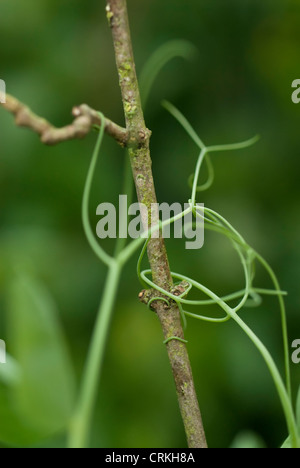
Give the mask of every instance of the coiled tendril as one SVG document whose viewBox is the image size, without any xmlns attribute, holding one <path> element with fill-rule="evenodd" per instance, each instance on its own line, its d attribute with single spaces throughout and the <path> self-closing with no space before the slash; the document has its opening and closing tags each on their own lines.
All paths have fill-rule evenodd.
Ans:
<svg viewBox="0 0 300 468">
<path fill-rule="evenodd" d="M 88 212 L 89 199 L 92 181 L 103 137 L 103 126 L 101 126 L 86 183 L 83 201 L 83 224 L 89 242 L 99 259 L 109 266 L 112 271 L 115 267 L 120 271 L 123 266 L 144 242 L 138 261 L 137 273 L 142 285 L 157 290 L 158 296 L 149 300 L 148 307 L 156 300 L 163 300 L 169 306 L 168 299 L 176 302 L 179 308 L 184 325 L 187 317 L 214 323 L 224 323 L 232 318 L 248 336 L 257 348 L 267 364 L 280 398 L 288 427 L 289 435 L 289 444 L 293 447 L 299 447 L 300 443 L 294 411 L 292 406 L 287 326 L 284 297 L 287 293 L 280 289 L 279 283 L 272 269 L 259 253 L 254 250 L 227 220 L 214 210 L 197 204 L 197 193 L 210 187 L 214 178 L 214 172 L 210 157 L 211 153 L 248 148 L 258 140 L 257 136 L 244 142 L 228 145 L 206 146 L 182 114 L 169 102 L 164 101 L 163 106 L 175 117 L 195 143 L 200 151 L 194 173 L 189 180 L 192 190 L 188 208 L 181 213 L 151 228 L 140 238 L 132 241 L 128 245 L 119 243 L 114 257 L 107 254 L 99 244 L 94 235 L 90 224 Z M 142 264 L 148 243 L 153 233 L 171 224 L 187 215 L 192 212 L 194 219 L 193 225 L 204 224 L 204 228 L 218 233 L 226 237 L 230 241 L 240 260 L 243 270 L 245 285 L 243 289 L 221 297 L 199 282 L 182 274 L 172 272 L 172 278 L 177 281 L 184 282 L 187 286 L 184 292 L 178 296 L 156 285 L 151 279 L 151 269 L 142 269 Z M 273 295 L 278 297 L 281 318 L 284 348 L 286 385 L 285 385 L 273 359 L 266 347 L 238 314 L 244 306 L 253 307 L 260 305 L 262 295 Z M 254 286 L 256 262 L 260 263 L 272 280 L 275 289 L 262 289 Z M 182 309 L 186 306 L 197 308 L 217 304 L 224 313 L 222 317 L 212 317 Z M 208 299 L 190 300 L 185 297 L 191 289 L 195 289 L 208 297 Z M 199 185 L 200 170 L 205 161 L 208 171 L 208 180 L 203 184 Z M 177 340 L 186 343 L 181 337 L 171 336 L 165 340 L 166 345 L 170 340 Z M 229 305 L 232 301 L 240 299 L 235 307 Z"/>
<path fill-rule="evenodd" d="M 228 145 L 206 146 L 186 119 L 173 105 L 164 100 L 163 105 L 175 118 L 182 126 L 198 147 L 200 152 L 195 169 L 189 180 L 192 190 L 188 209 L 168 220 L 160 223 L 154 228 L 149 229 L 146 241 L 142 249 L 137 266 L 137 272 L 141 283 L 176 302 L 181 313 L 182 318 L 189 317 L 213 323 L 223 323 L 232 319 L 242 328 L 258 349 L 263 357 L 271 373 L 283 407 L 290 435 L 290 442 L 293 447 L 299 447 L 299 437 L 291 400 L 291 389 L 287 325 L 284 298 L 287 292 L 281 291 L 277 278 L 269 265 L 245 240 L 229 222 L 217 212 L 209 208 L 198 205 L 196 199 L 198 192 L 208 189 L 214 181 L 214 171 L 210 157 L 210 153 L 241 149 L 249 147 L 259 140 L 258 136 L 244 142 Z M 240 260 L 243 270 L 245 285 L 243 289 L 221 297 L 205 286 L 197 281 L 184 275 L 175 272 L 171 273 L 174 280 L 184 281 L 188 286 L 187 290 L 182 294 L 178 296 L 158 286 L 150 279 L 151 275 L 151 269 L 142 270 L 142 262 L 153 231 L 161 229 L 166 225 L 173 223 L 190 212 L 194 214 L 194 225 L 204 224 L 205 229 L 214 231 L 224 236 L 230 241 Z M 259 306 L 262 301 L 262 295 L 273 295 L 278 297 L 281 317 L 285 362 L 285 370 L 286 384 L 283 383 L 281 376 L 269 352 L 261 341 L 239 316 L 238 313 L 244 306 L 253 307 Z M 267 289 L 254 287 L 255 271 L 256 262 L 260 263 L 270 277 L 275 289 Z M 217 304 L 225 313 L 222 317 L 216 318 L 185 310 L 183 306 L 195 307 L 212 305 Z M 203 293 L 209 298 L 202 300 L 190 300 L 185 298 L 186 294 L 193 288 Z M 208 173 L 207 181 L 203 184 L 199 184 L 200 172 L 204 161 L 206 162 Z M 238 304 L 233 307 L 228 304 L 233 301 L 239 299 Z M 173 339 L 183 341 L 178 337 L 170 337 L 164 342 L 166 343 Z M 152 302 L 162 298 L 158 296 L 157 298 L 152 298 Z"/>
</svg>

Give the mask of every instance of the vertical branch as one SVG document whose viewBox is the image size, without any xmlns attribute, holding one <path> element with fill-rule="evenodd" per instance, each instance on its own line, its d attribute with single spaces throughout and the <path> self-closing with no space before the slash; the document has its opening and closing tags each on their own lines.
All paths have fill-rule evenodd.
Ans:
<svg viewBox="0 0 300 468">
<path fill-rule="evenodd" d="M 141 102 L 132 48 L 126 0 L 107 0 L 107 15 L 112 32 L 117 66 L 128 135 L 127 145 L 129 152 L 133 175 L 139 202 L 147 206 L 149 223 L 151 223 L 151 206 L 157 203 L 156 195 L 152 171 L 152 164 L 149 145 L 151 132 L 146 128 Z M 206 448 L 207 446 L 198 403 L 188 354 L 185 343 L 175 340 L 170 340 L 166 345 L 175 383 L 178 399 L 189 447 L 194 448 Z M 160 287 L 170 291 L 173 283 L 164 241 L 161 237 L 157 239 L 151 239 L 148 245 L 148 256 L 154 282 Z M 167 309 L 162 301 L 157 301 L 156 309 L 165 339 L 174 336 L 184 338 L 179 309 L 175 303 Z M 152 222 L 159 218 L 157 211 L 152 214 Z"/>
</svg>

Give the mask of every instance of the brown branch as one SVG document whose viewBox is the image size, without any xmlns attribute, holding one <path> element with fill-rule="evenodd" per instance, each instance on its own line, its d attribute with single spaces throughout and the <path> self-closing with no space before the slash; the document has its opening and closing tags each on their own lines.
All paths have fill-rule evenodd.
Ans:
<svg viewBox="0 0 300 468">
<path fill-rule="evenodd" d="M 147 206 L 149 223 L 157 224 L 158 212 L 151 215 L 151 206 L 156 204 L 156 197 L 149 146 L 151 132 L 146 128 L 140 97 L 134 62 L 128 19 L 126 0 L 107 0 L 107 15 L 112 31 L 126 123 L 126 130 L 105 117 L 105 131 L 120 144 L 128 147 L 139 202 Z M 188 353 L 184 343 L 173 339 L 166 344 L 173 374 L 181 413 L 187 437 L 189 448 L 206 448 L 207 446 L 194 384 Z M 94 125 L 99 125 L 103 123 L 98 113 L 85 104 L 73 108 L 72 114 L 74 118 L 73 124 L 60 128 L 56 128 L 45 119 L 37 115 L 28 107 L 10 95 L 6 95 L 6 102 L 0 104 L 15 116 L 15 121 L 18 126 L 29 128 L 40 136 L 43 143 L 51 145 L 72 139 L 83 138 L 89 133 Z M 158 286 L 171 292 L 173 283 L 166 250 L 163 238 L 151 239 L 148 245 L 148 256 L 152 272 L 153 280 Z M 170 307 L 163 301 L 158 300 L 151 304 L 159 318 L 165 339 L 172 337 L 184 338 L 179 310 L 175 302 L 170 301 Z M 160 295 L 153 290 L 149 293 L 145 292 L 141 293 L 140 299 L 147 303 L 147 295 L 152 298 Z"/>
<path fill-rule="evenodd" d="M 67 140 L 84 138 L 90 132 L 94 125 L 100 126 L 102 123 L 99 113 L 85 104 L 80 105 L 73 108 L 72 113 L 74 119 L 73 123 L 61 128 L 57 128 L 50 123 L 45 119 L 35 114 L 31 109 L 11 95 L 6 94 L 5 102 L 0 104 L 3 107 L 15 116 L 15 122 L 17 126 L 24 127 L 32 130 L 40 136 L 42 143 L 49 145 L 54 145 Z M 128 134 L 127 130 L 119 126 L 105 117 L 105 129 L 106 133 L 114 138 L 121 146 L 127 146 Z"/>
<path fill-rule="evenodd" d="M 156 204 L 156 196 L 151 166 L 152 166 L 149 147 L 150 131 L 146 128 L 141 103 L 130 34 L 126 0 L 107 0 L 107 16 L 112 30 L 115 52 L 127 129 L 129 133 L 128 145 L 134 179 L 139 202 L 147 206 L 149 223 L 157 221 L 158 213 L 154 213 L 156 220 L 151 219 L 151 205 Z M 185 344 L 177 340 L 171 340 L 166 345 L 173 373 L 178 399 L 189 447 L 206 449 L 207 445 L 193 379 L 188 353 Z M 151 239 L 148 245 L 148 256 L 154 282 L 163 289 L 170 291 L 173 285 L 167 254 L 163 239 Z M 180 338 L 184 337 L 179 310 L 176 303 L 170 303 L 170 308 L 166 307 L 166 302 L 156 300 L 154 308 L 160 320 L 165 339 L 175 336 Z M 145 292 L 141 292 L 139 299 L 143 299 Z M 160 296 L 157 291 L 156 296 Z"/>
</svg>

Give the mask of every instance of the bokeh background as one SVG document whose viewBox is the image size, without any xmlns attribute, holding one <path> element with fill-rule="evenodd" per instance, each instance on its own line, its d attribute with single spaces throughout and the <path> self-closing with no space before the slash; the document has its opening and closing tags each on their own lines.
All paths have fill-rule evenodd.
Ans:
<svg viewBox="0 0 300 468">
<path fill-rule="evenodd" d="M 151 146 L 158 199 L 162 202 L 185 202 L 189 196 L 187 181 L 197 158 L 197 148 L 160 104 L 164 97 L 180 108 L 207 144 L 229 143 L 244 140 L 258 133 L 262 136 L 254 148 L 213 155 L 216 177 L 213 187 L 201 195 L 200 201 L 223 214 L 271 264 L 277 272 L 282 288 L 288 291 L 287 304 L 290 341 L 300 338 L 299 306 L 300 238 L 299 197 L 300 107 L 291 102 L 291 82 L 300 77 L 300 8 L 298 0 L 188 0 L 128 0 L 137 69 L 139 73 L 153 50 L 170 40 L 186 39 L 196 46 L 198 54 L 193 61 L 174 60 L 164 68 L 155 83 L 146 113 L 148 127 L 153 131 Z M 33 133 L 15 127 L 12 117 L 0 108 L 0 338 L 6 339 L 8 352 L 20 363 L 12 362 L 0 385 L 0 438 L 2 446 L 60 447 L 66 442 L 63 430 L 46 437 L 74 404 L 70 394 L 77 392 L 107 269 L 97 261 L 86 242 L 81 223 L 81 203 L 83 187 L 96 134 L 89 135 L 85 140 L 65 143 L 53 148 L 44 147 Z M 58 126 L 68 124 L 72 106 L 85 102 L 122 124 L 123 116 L 110 32 L 104 11 L 105 1 L 0 0 L 0 78 L 7 82 L 7 90 Z M 157 318 L 136 300 L 140 287 L 135 274 L 135 257 L 124 271 L 110 333 L 91 440 L 94 447 L 186 447 L 171 374 Z M 286 436 L 286 428 L 278 398 L 264 363 L 246 336 L 232 323 L 217 325 L 189 321 L 186 334 L 209 447 L 230 447 L 238 435 L 251 430 L 265 446 L 278 447 Z M 220 294 L 242 288 L 242 270 L 228 243 L 216 235 L 207 234 L 204 248 L 198 252 L 185 250 L 183 242 L 167 241 L 172 270 L 198 278 Z M 91 214 L 102 201 L 116 201 L 121 189 L 122 170 L 126 154 L 106 137 L 92 195 Z M 276 300 L 269 298 L 257 309 L 244 309 L 243 316 L 270 348 L 281 369 L 283 361 L 279 315 Z M 300 365 L 292 365 L 293 388 L 295 393 L 300 383 Z M 53 363 L 53 354 L 61 365 L 54 368 L 52 382 L 43 379 Z M 269 279 L 259 269 L 257 283 L 261 287 L 270 287 Z M 22 362 L 26 371 L 22 386 L 15 385 Z M 51 401 L 49 414 L 40 411 L 48 397 Z"/>
</svg>

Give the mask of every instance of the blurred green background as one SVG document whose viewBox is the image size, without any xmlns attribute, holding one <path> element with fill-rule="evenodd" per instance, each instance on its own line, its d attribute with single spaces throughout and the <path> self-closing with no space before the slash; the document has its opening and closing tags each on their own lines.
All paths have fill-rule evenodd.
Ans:
<svg viewBox="0 0 300 468">
<path fill-rule="evenodd" d="M 260 142 L 247 150 L 212 155 L 217 175 L 213 187 L 201 195 L 201 202 L 224 215 L 271 264 L 278 275 L 282 288 L 288 291 L 287 305 L 290 341 L 300 337 L 299 305 L 300 239 L 299 197 L 300 107 L 291 102 L 291 82 L 300 76 L 300 8 L 298 0 L 189 0 L 129 0 L 128 4 L 138 72 L 156 47 L 172 39 L 185 39 L 192 42 L 200 53 L 192 63 L 176 58 L 164 69 L 155 83 L 146 112 L 147 125 L 154 132 L 151 142 L 154 174 L 159 201 L 184 203 L 189 197 L 188 179 L 199 152 L 178 125 L 159 105 L 164 97 L 180 108 L 207 144 L 233 143 L 261 134 Z M 93 255 L 85 239 L 81 223 L 81 202 L 83 187 L 96 134 L 89 135 L 85 140 L 65 143 L 53 148 L 44 147 L 33 133 L 15 127 L 11 116 L 0 108 L 0 338 L 6 340 L 7 350 L 25 369 L 21 386 L 14 385 L 19 373 L 11 363 L 11 375 L 2 376 L 0 387 L 0 438 L 3 446 L 60 447 L 66 442 L 62 431 L 49 438 L 45 434 L 57 429 L 72 408 L 74 395 L 81 376 L 106 271 Z M 122 124 L 123 116 L 110 32 L 104 11 L 105 1 L 0 0 L 0 78 L 7 82 L 7 90 L 58 126 L 70 123 L 72 106 L 85 102 Z M 135 257 L 124 272 L 113 319 L 94 422 L 92 439 L 94 447 L 185 447 L 186 443 L 169 366 L 158 321 L 137 299 L 140 287 L 135 274 Z M 241 431 L 254 431 L 271 447 L 280 446 L 287 433 L 279 401 L 264 363 L 246 336 L 232 323 L 213 325 L 189 320 L 186 334 L 209 447 L 228 447 Z M 202 251 L 186 251 L 181 241 L 167 241 L 172 270 L 195 277 L 220 293 L 227 293 L 242 287 L 242 270 L 228 243 L 208 232 Z M 92 194 L 91 213 L 101 201 L 116 201 L 120 191 L 125 152 L 107 137 Z M 276 299 L 266 299 L 259 309 L 244 309 L 243 316 L 269 347 L 282 370 L 281 330 Z M 300 379 L 300 365 L 292 365 L 293 389 L 297 390 Z M 257 285 L 269 288 L 269 281 L 259 269 Z M 50 401 L 48 414 L 40 411 Z"/>
</svg>

